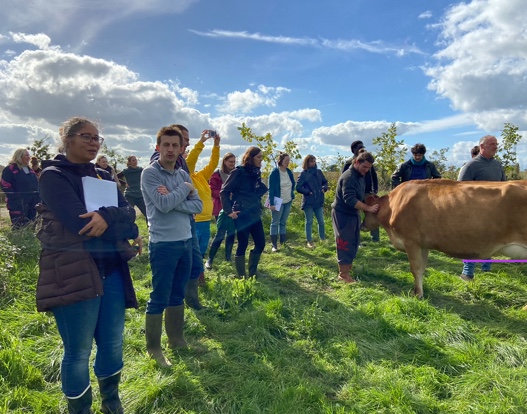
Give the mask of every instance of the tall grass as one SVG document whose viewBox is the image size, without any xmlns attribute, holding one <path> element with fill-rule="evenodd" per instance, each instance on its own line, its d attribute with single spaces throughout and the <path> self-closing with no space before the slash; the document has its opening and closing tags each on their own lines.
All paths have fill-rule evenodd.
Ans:
<svg viewBox="0 0 527 414">
<path fill-rule="evenodd" d="M 394 250 L 383 233 L 380 244 L 371 243 L 367 233 L 354 266 L 354 274 L 361 282 L 350 286 L 336 282 L 335 248 L 332 242 L 319 243 L 315 236 L 316 249 L 306 249 L 302 213 L 296 204 L 290 217 L 288 245 L 275 254 L 267 247 L 260 266 L 263 275 L 257 279 L 239 280 L 235 278 L 233 265 L 223 261 L 223 249 L 216 256 L 213 270 L 206 273 L 208 285 L 199 292 L 206 309 L 198 312 L 187 310 L 185 332 L 190 348 L 175 353 L 165 350 L 173 363 L 172 369 L 161 369 L 145 355 L 144 312 L 150 289 L 150 271 L 146 254 L 130 262 L 140 305 L 140 310 L 128 310 L 125 331 L 125 362 L 121 394 L 127 413 L 526 413 L 527 366 L 526 313 L 520 310 L 527 302 L 524 267 L 519 265 L 495 265 L 492 272 L 477 274 L 474 282 L 467 283 L 459 279 L 461 262 L 432 252 L 425 282 L 425 300 L 418 300 L 410 294 L 413 284 L 406 256 Z M 61 343 L 52 315 L 35 311 L 34 289 L 38 273 L 38 244 L 30 232 L 14 235 L 5 230 L 0 236 L 0 413 L 65 413 L 65 403 L 60 390 Z M 331 241 L 332 233 L 328 215 L 325 229 Z M 98 391 L 93 377 L 95 396 L 94 408 L 98 407 Z M 265 227 L 270 224 L 266 214 Z"/>
</svg>

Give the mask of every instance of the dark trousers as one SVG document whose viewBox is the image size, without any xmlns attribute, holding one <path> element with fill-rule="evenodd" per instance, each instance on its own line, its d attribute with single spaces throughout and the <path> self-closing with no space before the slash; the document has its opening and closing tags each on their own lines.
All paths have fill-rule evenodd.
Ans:
<svg viewBox="0 0 527 414">
<path fill-rule="evenodd" d="M 265 238 L 262 220 L 260 219 L 252 223 L 242 222 L 237 223 L 238 219 L 234 221 L 236 228 L 238 244 L 236 254 L 236 256 L 244 256 L 248 246 L 249 240 L 249 236 L 252 236 L 254 244 L 253 252 L 256 254 L 261 254 L 265 247 Z"/>
<path fill-rule="evenodd" d="M 332 209 L 332 223 L 336 241 L 338 264 L 351 264 L 356 256 L 360 240 L 360 218 L 359 214 L 346 214 Z"/>
</svg>

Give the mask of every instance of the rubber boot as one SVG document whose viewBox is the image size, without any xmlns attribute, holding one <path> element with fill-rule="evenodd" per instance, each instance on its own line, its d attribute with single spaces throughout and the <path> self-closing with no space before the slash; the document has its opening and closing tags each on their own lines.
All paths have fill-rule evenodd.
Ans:
<svg viewBox="0 0 527 414">
<path fill-rule="evenodd" d="M 218 250 L 218 246 L 215 246 L 211 245 L 210 248 L 209 252 L 208 259 L 205 264 L 205 268 L 209 270 L 212 269 L 212 264 L 215 256 Z"/>
<path fill-rule="evenodd" d="M 145 323 L 145 330 L 146 340 L 147 354 L 153 359 L 161 366 L 166 367 L 171 366 L 171 363 L 167 360 L 163 354 L 161 346 L 161 338 L 162 330 L 163 314 L 146 314 Z"/>
<path fill-rule="evenodd" d="M 351 277 L 350 274 L 352 268 L 352 264 L 338 264 L 339 270 L 339 272 L 338 279 L 346 283 L 354 283 L 357 281 Z"/>
<path fill-rule="evenodd" d="M 101 413 L 106 414 L 123 414 L 123 409 L 120 398 L 119 399 L 118 389 L 121 377 L 121 373 L 120 372 L 112 376 L 102 379 L 98 379 L 100 393 L 102 401 L 101 406 Z"/>
<path fill-rule="evenodd" d="M 237 274 L 239 278 L 245 278 L 246 276 L 245 263 L 245 256 L 235 256 L 235 265 Z"/>
<path fill-rule="evenodd" d="M 184 322 L 184 305 L 180 305 L 178 306 L 174 306 L 168 307 L 165 311 L 165 328 L 167 335 L 170 348 L 175 349 L 182 348 L 186 348 L 187 344 L 184 338 L 183 330 Z"/>
<path fill-rule="evenodd" d="M 284 233 L 285 234 L 280 234 L 280 243 L 282 246 L 285 245 L 286 241 L 286 234 Z"/>
<path fill-rule="evenodd" d="M 249 277 L 253 276 L 257 276 L 257 270 L 261 255 L 262 254 L 257 254 L 252 251 L 251 251 L 249 255 L 249 265 L 248 263 L 249 269 Z"/>
<path fill-rule="evenodd" d="M 198 290 L 199 278 L 195 279 L 189 279 L 186 286 L 185 293 L 185 302 L 191 309 L 199 310 L 204 309 L 200 302 L 199 297 Z"/>
<path fill-rule="evenodd" d="M 227 236 L 225 240 L 225 259 L 228 263 L 229 262 L 232 260 L 232 252 L 234 244 L 234 236 Z"/>
<path fill-rule="evenodd" d="M 277 244 L 278 242 L 278 235 L 271 235 L 270 238 L 271 238 L 272 248 L 272 252 L 277 252 L 278 250 Z"/>
<path fill-rule="evenodd" d="M 68 414 L 91 414 L 93 413 L 91 409 L 92 401 L 92 390 L 90 386 L 84 394 L 77 398 L 67 398 L 68 408 Z"/>
</svg>

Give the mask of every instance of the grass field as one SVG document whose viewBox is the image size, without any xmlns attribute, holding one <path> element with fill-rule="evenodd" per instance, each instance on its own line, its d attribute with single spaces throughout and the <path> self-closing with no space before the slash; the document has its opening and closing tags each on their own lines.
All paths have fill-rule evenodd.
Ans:
<svg viewBox="0 0 527 414">
<path fill-rule="evenodd" d="M 173 364 L 172 369 L 161 369 L 145 355 L 144 312 L 150 289 L 150 274 L 147 254 L 130 261 L 140 306 L 139 310 L 128 310 L 125 332 L 125 362 L 121 395 L 127 413 L 426 413 L 527 413 L 527 345 L 526 312 L 521 310 L 527 302 L 524 265 L 495 264 L 491 273 L 477 273 L 475 282 L 467 283 L 459 279 L 461 262 L 433 252 L 424 282 L 425 300 L 418 300 L 409 293 L 414 285 L 405 254 L 394 250 L 382 230 L 380 244 L 371 244 L 367 233 L 354 266 L 354 274 L 361 282 L 350 286 L 336 282 L 335 246 L 330 241 L 311 250 L 305 247 L 302 212 L 295 206 L 289 221 L 289 243 L 276 254 L 267 245 L 259 268 L 264 274 L 256 280 L 235 279 L 233 264 L 222 261 L 223 249 L 217 254 L 214 270 L 207 272 L 207 286 L 201 292 L 201 300 L 208 308 L 198 312 L 187 310 L 185 332 L 190 348 L 175 354 L 166 350 Z M 58 413 L 67 410 L 60 388 L 61 343 L 52 315 L 36 313 L 34 293 L 38 270 L 39 245 L 30 233 L 13 236 L 5 227 L 0 232 L 0 413 Z M 328 215 L 325 227 L 330 240 L 333 236 Z M 94 408 L 98 407 L 97 386 L 93 377 L 95 397 Z M 142 233 L 146 236 L 144 221 L 138 218 Z M 265 224 L 267 232 L 270 217 L 266 214 Z"/>
</svg>

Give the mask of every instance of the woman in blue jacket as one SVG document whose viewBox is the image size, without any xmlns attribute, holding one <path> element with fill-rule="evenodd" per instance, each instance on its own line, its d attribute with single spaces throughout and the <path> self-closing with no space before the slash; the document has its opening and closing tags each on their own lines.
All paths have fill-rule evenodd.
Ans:
<svg viewBox="0 0 527 414">
<path fill-rule="evenodd" d="M 6 202 L 12 224 L 13 229 L 23 227 L 34 221 L 36 216 L 36 211 L 35 207 L 40 201 L 38 179 L 36 173 L 29 165 L 31 156 L 26 148 L 20 148 L 15 151 L 8 165 L 2 172 L 1 185 L 2 189 L 6 195 Z"/>
<path fill-rule="evenodd" d="M 272 213 L 272 219 L 270 227 L 270 234 L 272 245 L 272 252 L 278 251 L 277 243 L 279 234 L 281 246 L 286 242 L 286 223 L 290 213 L 292 204 L 294 197 L 295 180 L 292 171 L 288 168 L 290 161 L 290 156 L 285 153 L 280 153 L 277 160 L 278 166 L 271 173 L 269 177 L 269 207 Z M 275 201 L 275 197 L 281 199 L 281 205 L 277 206 Z"/>
<path fill-rule="evenodd" d="M 306 221 L 305 225 L 305 229 L 307 241 L 307 246 L 314 249 L 314 244 L 312 240 L 312 234 L 313 214 L 317 218 L 319 237 L 321 241 L 326 239 L 324 223 L 323 208 L 325 196 L 324 195 L 328 188 L 328 183 L 322 171 L 317 168 L 316 157 L 312 155 L 308 155 L 304 158 L 302 166 L 303 170 L 297 179 L 296 191 L 303 195 L 301 207 L 304 212 Z"/>
</svg>

